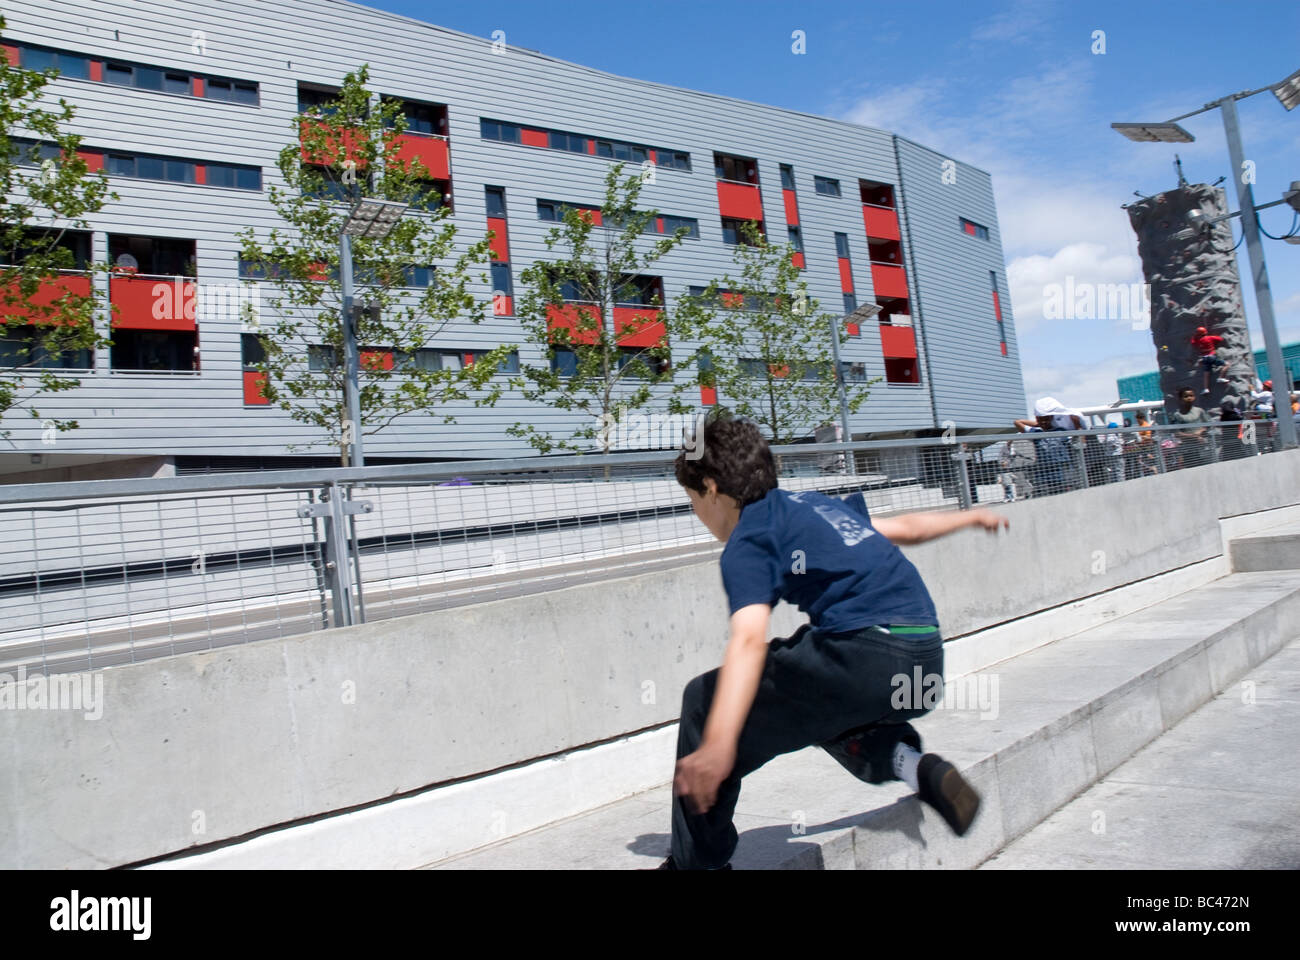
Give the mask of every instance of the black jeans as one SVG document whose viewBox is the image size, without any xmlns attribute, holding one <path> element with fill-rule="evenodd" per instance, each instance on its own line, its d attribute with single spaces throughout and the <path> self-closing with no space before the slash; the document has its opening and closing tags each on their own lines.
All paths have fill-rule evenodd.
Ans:
<svg viewBox="0 0 1300 960">
<path fill-rule="evenodd" d="M 875 784 L 895 779 L 891 760 L 895 744 L 903 742 L 921 750 L 920 737 L 907 721 L 929 712 L 937 700 L 922 696 L 927 686 L 942 696 L 943 648 L 939 631 L 903 637 L 875 627 L 850 634 L 824 634 L 804 624 L 792 637 L 771 640 L 754 703 L 741 730 L 734 769 L 720 785 L 714 806 L 702 816 L 689 810 L 682 797 L 673 797 L 671 854 L 678 869 L 713 869 L 727 864 L 739 839 L 732 821 L 742 778 L 776 756 L 814 745 L 821 746 L 859 778 Z M 699 748 L 720 671 L 716 669 L 693 679 L 684 690 L 677 751 L 678 760 Z"/>
</svg>

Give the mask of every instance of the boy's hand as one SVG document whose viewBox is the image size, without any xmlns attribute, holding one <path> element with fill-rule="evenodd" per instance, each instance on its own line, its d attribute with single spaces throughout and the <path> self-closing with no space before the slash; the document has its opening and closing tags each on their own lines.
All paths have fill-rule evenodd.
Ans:
<svg viewBox="0 0 1300 960">
<path fill-rule="evenodd" d="M 992 533 L 996 533 L 1000 528 L 1009 530 L 1009 519 L 991 510 L 985 508 L 981 508 L 971 511 L 971 519 L 973 524 L 980 526 Z"/>
<path fill-rule="evenodd" d="M 707 813 L 715 803 L 719 786 L 731 772 L 735 763 L 735 745 L 725 746 L 712 745 L 705 742 L 696 751 L 678 760 L 674 782 L 674 794 L 683 797 L 687 808 L 697 815 Z"/>
</svg>

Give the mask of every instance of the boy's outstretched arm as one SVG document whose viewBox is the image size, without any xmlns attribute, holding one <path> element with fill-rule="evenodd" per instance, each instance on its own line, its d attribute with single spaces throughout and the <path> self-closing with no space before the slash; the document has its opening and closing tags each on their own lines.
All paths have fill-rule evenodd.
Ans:
<svg viewBox="0 0 1300 960">
<path fill-rule="evenodd" d="M 694 752 L 678 761 L 674 785 L 675 794 L 685 797 L 688 805 L 702 815 L 715 803 L 718 787 L 734 767 L 739 736 L 756 696 L 767 654 L 767 637 L 771 608 L 766 604 L 751 604 L 736 611 L 730 620 L 730 637 L 715 687 L 712 703 L 700 744 Z"/>
<path fill-rule="evenodd" d="M 961 529 L 979 525 L 993 534 L 1000 528 L 1009 528 L 1009 520 L 989 509 L 982 508 L 952 512 L 929 512 L 900 515 L 871 521 L 874 529 L 895 544 L 906 545 L 918 544 L 944 536 Z"/>
</svg>

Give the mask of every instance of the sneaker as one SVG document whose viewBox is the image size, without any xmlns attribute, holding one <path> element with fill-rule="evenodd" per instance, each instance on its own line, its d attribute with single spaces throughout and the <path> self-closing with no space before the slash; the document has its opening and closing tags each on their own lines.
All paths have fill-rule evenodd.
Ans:
<svg viewBox="0 0 1300 960">
<path fill-rule="evenodd" d="M 980 798 L 955 767 L 936 754 L 928 753 L 921 758 L 917 771 L 919 786 L 918 794 L 921 800 L 937 810 L 957 836 L 965 835 L 980 808 Z"/>
</svg>

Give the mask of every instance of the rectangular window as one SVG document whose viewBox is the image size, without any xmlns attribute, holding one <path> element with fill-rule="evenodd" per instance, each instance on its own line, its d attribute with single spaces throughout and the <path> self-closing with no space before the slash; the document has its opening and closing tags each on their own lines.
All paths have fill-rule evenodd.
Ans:
<svg viewBox="0 0 1300 960">
<path fill-rule="evenodd" d="M 506 217 L 505 194 L 504 188 L 495 186 L 489 186 L 484 189 L 488 217 L 502 218 Z"/>
<path fill-rule="evenodd" d="M 843 304 L 844 314 L 847 315 L 857 309 L 856 295 L 853 293 L 847 293 L 843 295 Z"/>
<path fill-rule="evenodd" d="M 758 184 L 757 164 L 755 159 L 715 153 L 715 174 L 718 179 L 754 184 Z"/>
<path fill-rule="evenodd" d="M 744 236 L 741 225 L 751 221 L 729 218 L 721 218 L 724 243 L 732 245 L 743 244 Z M 764 234 L 762 223 L 758 223 L 757 227 L 760 234 Z"/>
<path fill-rule="evenodd" d="M 840 185 L 838 180 L 818 176 L 814 176 L 814 185 L 817 193 L 834 197 L 841 197 Z"/>
<path fill-rule="evenodd" d="M 229 164 L 209 163 L 206 167 L 206 185 L 251 190 L 262 190 L 261 168 Z"/>
<path fill-rule="evenodd" d="M 241 257 L 238 262 L 238 270 L 240 278 L 249 279 L 276 279 L 282 274 L 282 270 L 276 265 L 269 265 L 247 260 Z"/>
<path fill-rule="evenodd" d="M 404 282 L 405 287 L 426 288 L 434 284 L 436 277 L 436 269 L 431 266 L 412 266 L 406 268 Z"/>
<path fill-rule="evenodd" d="M 258 85 L 253 83 L 213 78 L 208 78 L 205 83 L 205 94 L 208 98 L 243 104 L 254 105 L 259 104 Z M 305 112 L 308 107 L 304 107 L 304 93 L 317 96 L 320 104 L 332 98 L 333 94 L 324 94 L 317 91 L 306 91 L 299 89 L 299 112 Z"/>
<path fill-rule="evenodd" d="M 511 272 L 508 264 L 494 261 L 491 265 L 491 271 L 492 293 L 497 294 L 503 294 L 507 296 L 512 296 L 513 292 Z"/>
<path fill-rule="evenodd" d="M 308 364 L 310 372 L 323 372 L 335 368 L 337 364 L 335 348 L 331 345 L 309 345 L 308 350 Z"/>
<path fill-rule="evenodd" d="M 892 186 L 881 182 L 866 180 L 859 180 L 861 203 L 883 207 L 894 208 L 895 204 Z"/>
<path fill-rule="evenodd" d="M 698 239 L 700 235 L 698 221 L 693 218 L 670 216 L 664 215 L 662 219 L 665 234 L 674 234 L 678 229 L 685 228 L 687 237 Z"/>
<path fill-rule="evenodd" d="M 552 356 L 550 361 L 551 371 L 563 377 L 571 377 L 576 375 L 578 366 L 576 353 L 569 349 L 555 346 L 551 351 Z"/>
<path fill-rule="evenodd" d="M 800 227 L 788 227 L 788 242 L 795 252 L 802 253 L 803 249 Z"/>
<path fill-rule="evenodd" d="M 845 382 L 866 382 L 867 378 L 866 367 L 865 363 L 859 362 L 841 361 L 841 373 L 842 377 Z"/>
<path fill-rule="evenodd" d="M 93 352 L 88 349 L 68 350 L 50 354 L 41 343 L 49 328 L 39 329 L 33 325 L 4 327 L 0 324 L 0 368 L 18 368 L 93 369 Z"/>
<path fill-rule="evenodd" d="M 163 92 L 182 95 L 190 95 L 192 90 L 191 78 L 188 74 L 166 71 L 163 75 L 162 88 Z"/>
<path fill-rule="evenodd" d="M 166 331 L 127 329 L 115 329 L 112 334 L 113 342 L 110 353 L 111 369 L 118 370 L 151 372 L 156 371 L 193 371 L 195 367 L 195 349 L 197 342 L 196 331 Z"/>
<path fill-rule="evenodd" d="M 795 190 L 795 183 L 793 169 L 791 165 L 785 164 L 780 165 L 781 179 L 783 189 Z"/>
<path fill-rule="evenodd" d="M 623 370 L 631 365 L 626 375 L 630 379 L 648 379 L 647 374 L 651 377 L 656 377 L 666 373 L 669 367 L 669 359 L 656 357 L 637 347 L 619 347 L 617 359 L 618 369 Z"/>
<path fill-rule="evenodd" d="M 23 166 L 39 166 L 47 159 L 59 160 L 63 154 L 57 144 L 39 142 L 25 138 L 11 137 L 10 142 L 17 150 L 17 164 Z"/>
<path fill-rule="evenodd" d="M 133 67 L 134 75 L 134 84 L 137 88 L 155 91 L 163 91 L 163 71 L 157 68 L 138 66 Z"/>
<path fill-rule="evenodd" d="M 841 258 L 850 258 L 850 253 L 849 244 L 847 235 L 843 233 L 835 233 L 834 235 L 836 244 L 837 256 Z"/>
<path fill-rule="evenodd" d="M 958 218 L 963 232 L 978 239 L 989 240 L 989 233 L 988 228 L 963 218 Z"/>
<path fill-rule="evenodd" d="M 196 181 L 194 162 L 175 160 L 163 160 L 163 166 L 162 179 L 174 182 L 192 183 Z"/>
<path fill-rule="evenodd" d="M 256 370 L 265 360 L 266 355 L 262 338 L 254 334 L 241 334 L 241 363 L 244 370 Z"/>
<path fill-rule="evenodd" d="M 547 221 L 557 221 L 563 218 L 560 210 L 560 205 L 550 201 L 538 200 L 537 204 L 538 218 Z"/>
<path fill-rule="evenodd" d="M 20 50 L 20 63 L 23 68 L 36 71 L 51 69 L 57 70 L 61 77 L 88 80 L 89 76 L 89 62 L 88 58 L 65 52 L 22 46 Z"/>
<path fill-rule="evenodd" d="M 521 131 L 518 125 L 493 120 L 481 119 L 481 138 L 516 143 L 521 143 Z"/>
<path fill-rule="evenodd" d="M 656 161 L 659 166 L 690 171 L 690 154 L 661 148 L 656 148 Z"/>
<path fill-rule="evenodd" d="M 165 161 L 161 157 L 143 156 L 138 155 L 135 159 L 135 176 L 140 178 L 160 180 L 164 178 Z"/>
<path fill-rule="evenodd" d="M 549 148 L 585 154 L 587 150 L 587 138 L 581 135 L 553 131 L 549 132 Z"/>
<path fill-rule="evenodd" d="M 127 86 L 134 86 L 134 70 L 131 65 L 113 62 L 105 62 L 103 73 L 104 78 L 106 82 Z"/>
</svg>

